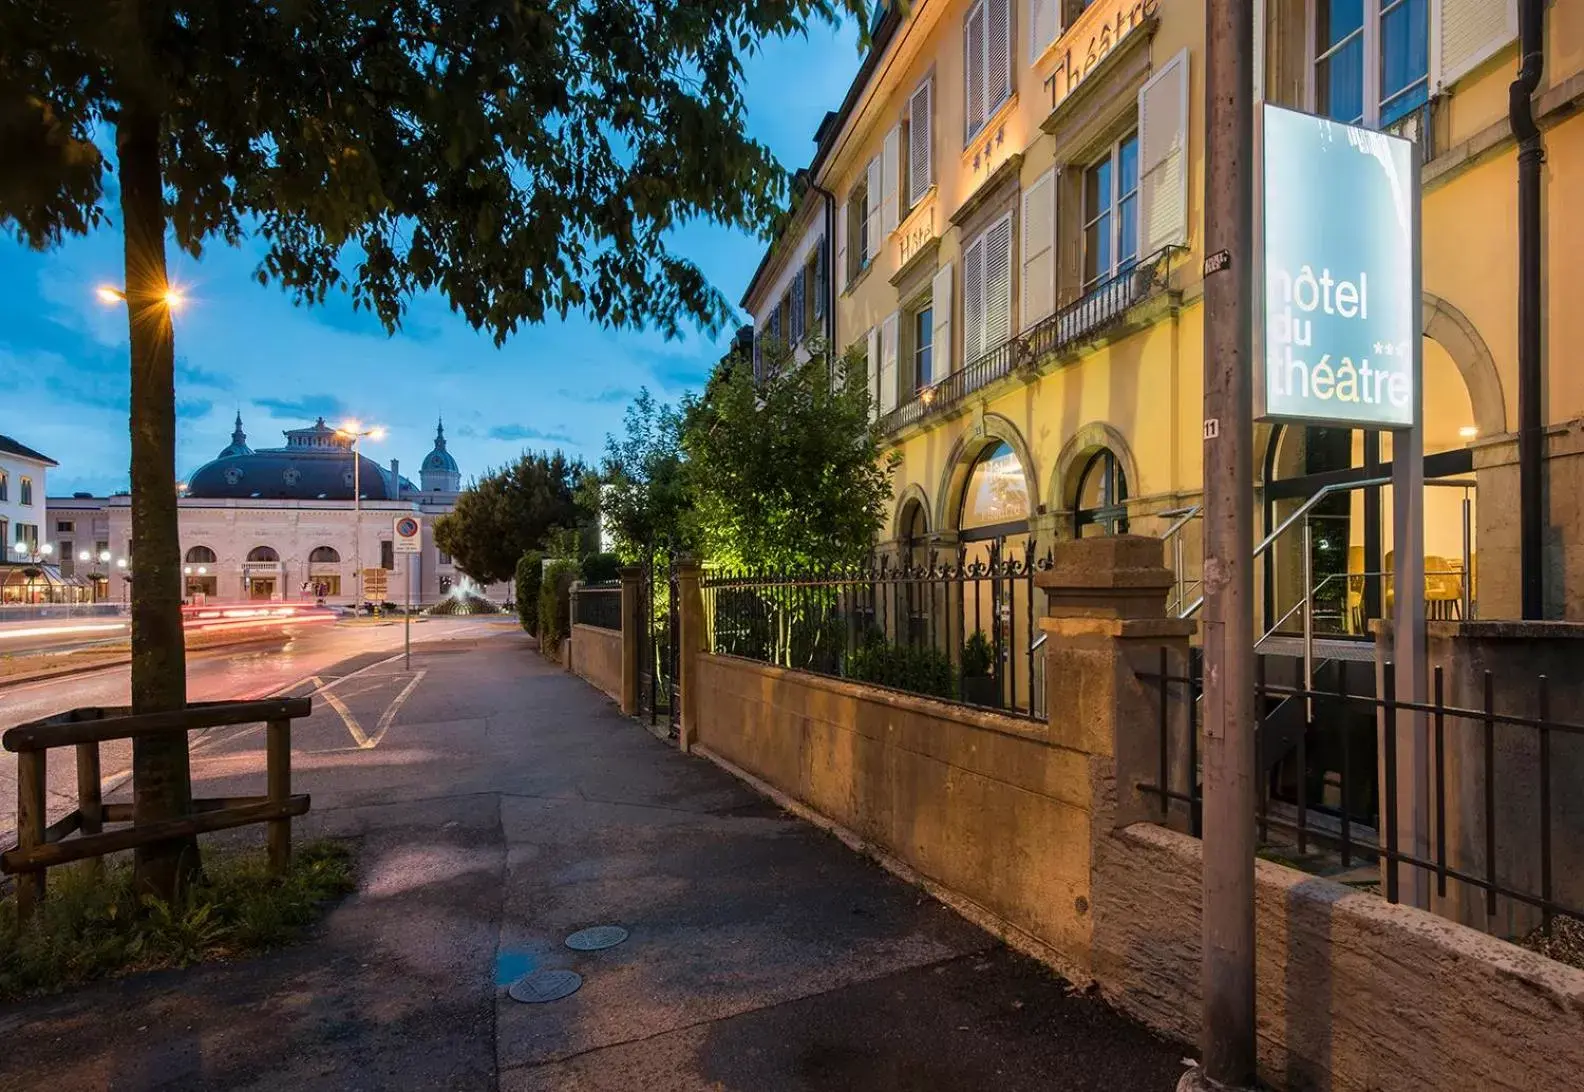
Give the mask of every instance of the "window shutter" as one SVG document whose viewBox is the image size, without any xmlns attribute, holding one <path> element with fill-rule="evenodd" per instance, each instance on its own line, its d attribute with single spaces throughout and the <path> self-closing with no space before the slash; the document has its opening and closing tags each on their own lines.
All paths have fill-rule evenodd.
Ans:
<svg viewBox="0 0 1584 1092">
<path fill-rule="evenodd" d="M 796 343 L 801 342 L 805 332 L 806 282 L 804 269 L 799 269 L 792 282 L 791 295 L 791 342 Z"/>
<path fill-rule="evenodd" d="M 952 371 L 952 337 L 951 332 L 953 275 L 950 263 L 937 271 L 932 284 L 932 362 L 936 378 L 943 377 Z"/>
<path fill-rule="evenodd" d="M 769 336 L 774 340 L 779 341 L 781 336 L 780 315 L 780 308 L 778 304 L 770 315 L 770 319 L 768 324 L 769 330 Z"/>
<path fill-rule="evenodd" d="M 985 114 L 986 118 L 1010 98 L 1012 90 L 1012 0 L 986 0 L 988 8 L 987 29 L 987 76 Z"/>
<path fill-rule="evenodd" d="M 880 250 L 882 197 L 884 182 L 881 156 L 875 156 L 869 163 L 867 169 L 867 245 L 860 255 L 859 269 L 867 266 Z"/>
<path fill-rule="evenodd" d="M 879 413 L 888 413 L 896 408 L 898 397 L 897 371 L 899 314 L 894 311 L 884 322 L 880 338 L 881 361 L 879 371 L 880 394 L 879 399 Z"/>
<path fill-rule="evenodd" d="M 1436 91 L 1446 87 L 1476 68 L 1518 37 L 1517 0 L 1435 0 L 1431 17 L 1431 71 Z"/>
<path fill-rule="evenodd" d="M 812 311 L 816 321 L 825 318 L 828 283 L 829 240 L 821 236 L 815 247 L 815 255 Z"/>
<path fill-rule="evenodd" d="M 963 299 L 964 317 L 964 346 L 963 363 L 965 367 L 977 360 L 984 352 L 984 292 L 983 261 L 986 237 L 981 235 L 965 250 L 964 257 Z"/>
<path fill-rule="evenodd" d="M 1022 329 L 1027 330 L 1054 310 L 1055 290 L 1055 238 L 1057 186 L 1056 173 L 1053 168 L 1035 181 L 1024 193 L 1022 209 Z"/>
<path fill-rule="evenodd" d="M 866 366 L 866 385 L 870 398 L 870 416 L 872 421 L 878 417 L 877 378 L 880 348 L 879 344 L 880 332 L 879 327 L 873 327 L 868 331 L 867 338 L 865 368 Z"/>
<path fill-rule="evenodd" d="M 883 193 L 881 204 L 882 212 L 882 237 L 889 236 L 899 225 L 899 205 L 901 153 L 901 126 L 897 125 L 887 132 L 883 140 L 881 169 Z M 872 248 L 877 254 L 881 248 L 876 240 Z"/>
<path fill-rule="evenodd" d="M 986 9 L 991 0 L 982 0 L 970 10 L 965 23 L 965 118 L 967 130 L 964 139 L 971 138 L 984 125 L 986 118 L 986 76 L 985 67 Z"/>
<path fill-rule="evenodd" d="M 1012 336 L 1012 222 L 1010 214 L 987 231 L 983 255 L 984 328 L 983 351 L 988 352 L 997 348 Z"/>
<path fill-rule="evenodd" d="M 1189 93 L 1188 72 L 1188 52 L 1185 48 L 1164 65 L 1139 91 L 1140 143 L 1140 256 L 1150 255 L 1168 245 L 1182 245 L 1187 242 L 1188 184 L 1186 165 Z"/>
<path fill-rule="evenodd" d="M 1029 0 L 1029 63 L 1035 62 L 1060 34 L 1060 0 Z"/>
<path fill-rule="evenodd" d="M 932 80 L 927 80 L 914 91 L 909 108 L 909 180 L 908 205 L 910 209 L 921 201 L 934 181 L 932 171 Z"/>
<path fill-rule="evenodd" d="M 840 201 L 837 208 L 836 235 L 835 285 L 837 294 L 843 293 L 847 286 L 848 254 L 848 206 L 846 201 Z"/>
</svg>

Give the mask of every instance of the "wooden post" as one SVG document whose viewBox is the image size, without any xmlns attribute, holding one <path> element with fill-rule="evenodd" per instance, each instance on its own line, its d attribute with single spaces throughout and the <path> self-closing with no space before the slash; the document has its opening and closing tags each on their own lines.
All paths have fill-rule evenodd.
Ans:
<svg viewBox="0 0 1584 1092">
<path fill-rule="evenodd" d="M 46 820 L 46 751 L 41 749 L 18 753 L 17 780 L 17 823 L 19 848 L 25 851 L 44 844 Z M 18 919 L 26 922 L 46 893 L 46 875 L 43 869 L 18 875 L 16 884 Z"/>
<path fill-rule="evenodd" d="M 289 718 L 267 722 L 267 799 L 273 803 L 285 802 L 290 795 L 291 767 L 290 733 L 291 724 Z M 270 870 L 276 875 L 284 875 L 290 866 L 291 836 L 291 821 L 289 817 L 269 820 L 267 840 Z"/>
<path fill-rule="evenodd" d="M 103 823 L 101 772 L 99 745 L 96 741 L 76 744 L 77 760 L 77 789 L 81 823 L 79 828 L 84 836 L 102 833 Z M 87 866 L 96 873 L 102 872 L 103 866 L 102 858 L 93 858 Z"/>
</svg>

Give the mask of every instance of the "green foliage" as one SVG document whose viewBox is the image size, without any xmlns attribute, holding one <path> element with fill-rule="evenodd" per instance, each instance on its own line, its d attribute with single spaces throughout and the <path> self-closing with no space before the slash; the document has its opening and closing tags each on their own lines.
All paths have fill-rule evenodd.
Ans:
<svg viewBox="0 0 1584 1092">
<path fill-rule="evenodd" d="M 761 353 L 764 379 L 756 379 L 749 361 L 734 355 L 721 362 L 701 398 L 685 402 L 682 440 L 687 478 L 693 494 L 700 543 L 708 560 L 721 564 L 800 570 L 857 563 L 868 557 L 891 495 L 891 476 L 897 457 L 883 459 L 881 438 L 869 420 L 869 399 L 864 389 L 833 381 L 826 354 L 817 344 L 808 363 L 793 364 L 783 347 L 768 344 Z M 862 367 L 860 359 L 851 356 L 835 365 L 842 373 Z"/>
<path fill-rule="evenodd" d="M 641 389 L 624 414 L 623 435 L 608 436 L 598 495 L 598 508 L 622 558 L 633 562 L 649 560 L 657 549 L 682 550 L 692 546 L 690 516 L 694 501 L 682 461 L 682 416 L 676 408 L 658 403 L 647 389 Z"/>
<path fill-rule="evenodd" d="M 951 700 L 957 697 L 957 682 L 955 672 L 948 656 L 930 646 L 894 645 L 888 642 L 884 634 L 876 630 L 870 632 L 863 643 L 849 654 L 847 664 L 846 677 L 916 694 Z"/>
<path fill-rule="evenodd" d="M 135 894 L 132 867 L 122 862 L 109 862 L 101 879 L 85 863 L 51 870 L 49 894 L 25 927 L 18 922 L 14 895 L 0 902 L 0 1000 L 7 1000 L 139 970 L 175 967 L 267 949 L 293 940 L 315 920 L 325 903 L 354 890 L 351 854 L 343 844 L 322 840 L 295 846 L 291 871 L 282 879 L 269 874 L 264 854 L 211 855 L 204 878 L 173 903 Z"/>
<path fill-rule="evenodd" d="M 541 650 L 549 656 L 559 652 L 560 644 L 570 632 L 570 585 L 579 578 L 579 565 L 575 562 L 560 559 L 547 566 L 539 592 L 538 607 L 539 635 Z"/>
<path fill-rule="evenodd" d="M 523 552 L 544 546 L 553 529 L 574 526 L 589 516 L 576 499 L 576 489 L 587 468 L 558 451 L 551 453 L 525 453 L 512 465 L 488 473 L 459 495 L 454 511 L 436 520 L 434 532 L 438 548 L 450 554 L 463 572 L 481 583 L 488 584 L 512 579 Z"/>
<path fill-rule="evenodd" d="M 581 579 L 584 583 L 591 584 L 611 583 L 618 580 L 621 558 L 616 553 L 594 552 L 584 556 L 580 566 Z"/>
<path fill-rule="evenodd" d="M 963 650 L 961 662 L 961 671 L 964 678 L 985 677 L 991 674 L 994 657 L 994 650 L 990 642 L 982 630 L 976 630 L 968 639 Z"/>
<path fill-rule="evenodd" d="M 514 593 L 517 610 L 523 629 L 532 634 L 538 631 L 538 618 L 539 592 L 542 580 L 544 555 L 541 551 L 531 550 L 523 553 L 517 564 L 514 580 Z"/>
</svg>

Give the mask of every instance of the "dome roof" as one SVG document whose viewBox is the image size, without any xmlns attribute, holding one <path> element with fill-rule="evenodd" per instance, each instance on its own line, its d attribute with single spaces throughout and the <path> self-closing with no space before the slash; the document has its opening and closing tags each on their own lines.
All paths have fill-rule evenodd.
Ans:
<svg viewBox="0 0 1584 1092">
<path fill-rule="evenodd" d="M 437 424 L 437 430 L 434 448 L 425 458 L 421 465 L 422 471 L 461 474 L 458 465 L 447 449 L 443 429 L 443 420 Z"/>
<path fill-rule="evenodd" d="M 224 458 L 242 455 L 251 455 L 252 451 L 247 444 L 247 438 L 243 428 L 239 410 L 236 416 L 234 429 L 231 444 L 222 450 L 217 458 Z"/>
<path fill-rule="evenodd" d="M 239 415 L 232 443 L 216 459 L 199 468 L 189 477 L 187 496 L 205 499 L 229 499 L 352 500 L 354 479 L 352 443 L 320 419 L 312 427 L 287 431 L 287 447 L 254 451 L 246 446 Z M 357 486 L 364 500 L 390 500 L 393 488 L 384 469 L 368 457 L 358 454 Z"/>
</svg>

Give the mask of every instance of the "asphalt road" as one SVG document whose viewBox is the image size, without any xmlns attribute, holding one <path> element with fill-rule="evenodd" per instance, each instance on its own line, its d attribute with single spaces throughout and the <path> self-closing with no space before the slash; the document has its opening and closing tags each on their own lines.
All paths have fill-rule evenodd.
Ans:
<svg viewBox="0 0 1584 1092">
<path fill-rule="evenodd" d="M 339 674 L 337 664 L 351 670 L 403 650 L 404 628 L 399 622 L 380 624 L 346 622 L 306 627 L 297 635 L 261 643 L 189 654 L 188 695 L 191 701 L 255 699 L 289 691 L 295 695 L 313 694 L 315 676 L 328 680 Z M 0 730 L 77 707 L 125 705 L 130 701 L 129 667 L 123 665 L 50 680 L 0 687 Z M 432 619 L 413 623 L 413 640 L 424 644 L 472 638 L 510 625 L 499 618 Z M 70 752 L 55 752 L 48 767 L 49 817 L 52 821 L 76 807 L 75 761 Z M 9 846 L 14 840 L 16 793 L 16 755 L 0 749 L 0 840 Z M 131 743 L 122 741 L 101 745 L 101 769 L 106 795 L 130 777 Z M 195 754 L 215 741 L 195 734 L 193 741 Z"/>
</svg>

